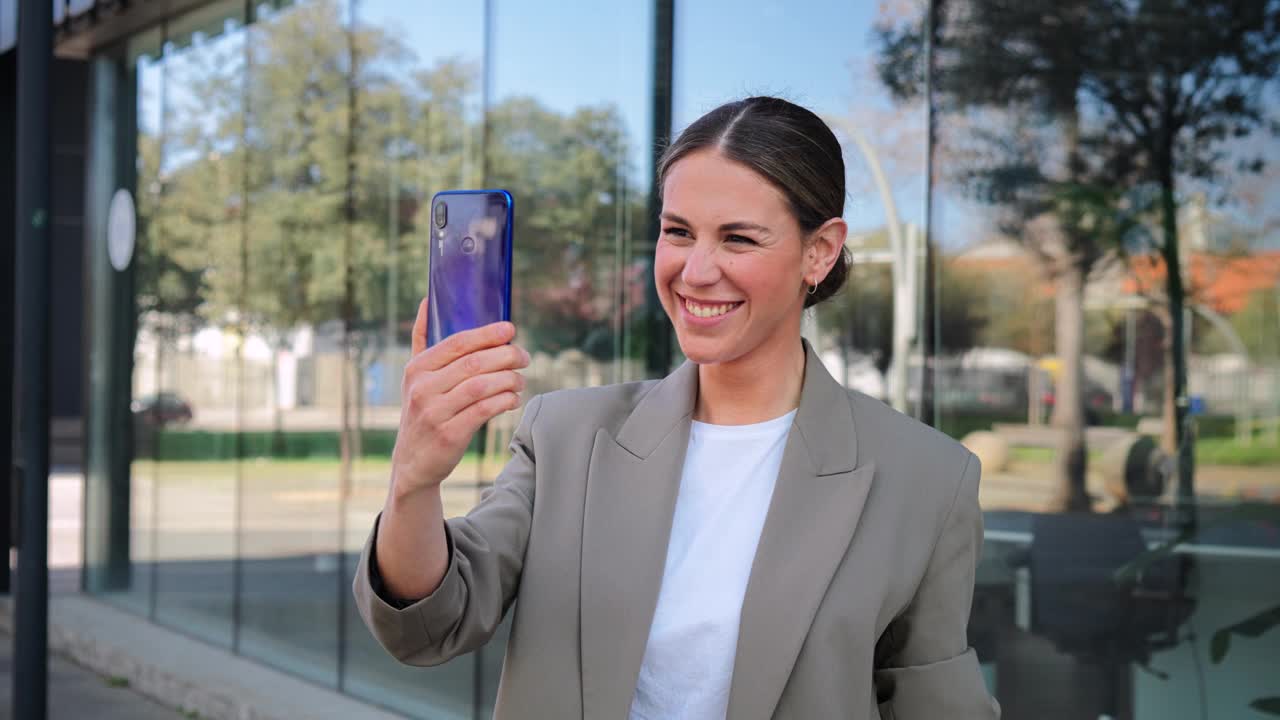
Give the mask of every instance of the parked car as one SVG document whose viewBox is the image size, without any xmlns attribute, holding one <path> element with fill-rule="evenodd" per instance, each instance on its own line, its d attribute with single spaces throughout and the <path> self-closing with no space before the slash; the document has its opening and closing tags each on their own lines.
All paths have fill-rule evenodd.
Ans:
<svg viewBox="0 0 1280 720">
<path fill-rule="evenodd" d="M 1092 426 L 1101 424 L 1101 414 L 1110 411 L 1113 406 L 1113 397 L 1111 393 L 1100 386 L 1087 382 L 1084 392 L 1084 409 L 1086 425 Z M 1055 390 L 1051 388 L 1042 394 L 1042 402 L 1047 411 L 1051 415 L 1055 402 Z"/>
<path fill-rule="evenodd" d="M 191 421 L 193 417 L 193 411 L 191 406 L 186 400 L 176 393 L 168 391 L 164 391 L 159 393 L 140 397 L 131 403 L 131 409 L 135 422 L 146 426 L 157 427 L 173 424 L 185 424 Z"/>
</svg>

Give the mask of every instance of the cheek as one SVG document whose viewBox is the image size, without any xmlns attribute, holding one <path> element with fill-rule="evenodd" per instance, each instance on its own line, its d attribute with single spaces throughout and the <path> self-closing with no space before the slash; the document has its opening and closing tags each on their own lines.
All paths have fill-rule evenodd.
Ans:
<svg viewBox="0 0 1280 720">
<path fill-rule="evenodd" d="M 655 285 L 662 294 L 669 284 L 680 272 L 683 266 L 683 256 L 679 250 L 664 242 L 659 242 L 655 251 L 654 273 L 655 277 Z"/>
<path fill-rule="evenodd" d="M 787 278 L 791 276 L 775 263 L 763 258 L 737 258 L 726 266 L 726 274 L 731 275 L 736 285 L 748 292 L 761 298 L 773 298 L 789 291 L 792 285 Z"/>
</svg>

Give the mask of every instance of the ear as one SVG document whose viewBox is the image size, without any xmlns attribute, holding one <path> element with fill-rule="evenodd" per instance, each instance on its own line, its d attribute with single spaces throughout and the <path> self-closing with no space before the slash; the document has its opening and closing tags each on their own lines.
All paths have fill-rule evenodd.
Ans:
<svg viewBox="0 0 1280 720">
<path fill-rule="evenodd" d="M 827 275 L 835 264 L 845 244 L 848 231 L 847 223 L 841 218 L 831 218 L 810 235 L 809 243 L 805 249 L 804 266 L 806 282 L 821 282 Z"/>
</svg>

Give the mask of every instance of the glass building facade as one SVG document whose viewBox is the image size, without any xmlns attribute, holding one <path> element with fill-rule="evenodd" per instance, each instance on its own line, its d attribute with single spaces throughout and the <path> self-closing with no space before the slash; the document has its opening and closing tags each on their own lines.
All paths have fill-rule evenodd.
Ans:
<svg viewBox="0 0 1280 720">
<path fill-rule="evenodd" d="M 158 20 L 92 51 L 87 196 L 89 390 L 86 421 L 85 590 L 165 626 L 414 718 L 488 717 L 501 668 L 506 628 L 484 649 L 433 669 L 399 666 L 376 645 L 354 611 L 349 588 L 356 557 L 386 493 L 411 325 L 426 283 L 427 213 L 432 193 L 448 188 L 507 187 L 516 197 L 514 313 L 519 343 L 530 350 L 529 393 L 663 376 L 682 359 L 651 285 L 657 207 L 653 163 L 666 138 L 723 101 L 776 93 L 812 108 L 831 124 L 845 146 L 852 269 L 846 290 L 805 317 L 805 332 L 835 377 L 962 440 L 982 458 L 986 537 L 969 634 L 1007 718 L 1255 718 L 1280 709 L 1280 178 L 1273 124 L 1280 120 L 1280 5 L 1209 2 L 1175 12 L 1152 4 L 891 0 L 879 3 L 688 0 L 409 2 L 402 0 L 218 0 Z M 517 412 L 491 422 L 443 488 L 448 513 L 466 513 L 501 468 Z M 119 189 L 133 196 L 139 232 L 131 262 L 121 270 L 109 262 L 104 221 Z"/>
</svg>

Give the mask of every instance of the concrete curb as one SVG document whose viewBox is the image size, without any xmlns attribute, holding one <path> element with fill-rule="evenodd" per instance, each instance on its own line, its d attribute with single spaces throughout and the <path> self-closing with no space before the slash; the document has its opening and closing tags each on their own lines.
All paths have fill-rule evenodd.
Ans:
<svg viewBox="0 0 1280 720">
<path fill-rule="evenodd" d="M 134 691 L 181 712 L 193 712 L 203 720 L 296 720 L 303 717 L 330 720 L 365 718 L 372 720 L 399 720 L 403 717 L 381 709 L 167 629 L 88 596 L 79 594 L 50 597 L 49 650 L 101 675 L 126 680 Z M 12 598 L 0 598 L 0 630 L 13 633 Z"/>
</svg>

